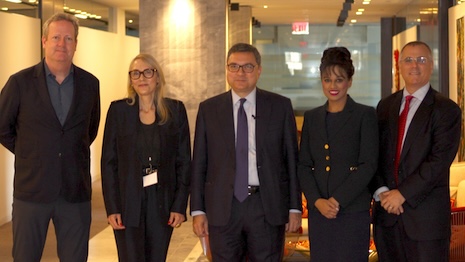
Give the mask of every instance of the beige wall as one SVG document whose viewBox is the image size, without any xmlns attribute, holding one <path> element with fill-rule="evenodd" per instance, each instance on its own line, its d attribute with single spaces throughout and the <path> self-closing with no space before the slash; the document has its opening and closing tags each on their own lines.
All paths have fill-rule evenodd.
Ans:
<svg viewBox="0 0 465 262">
<path fill-rule="evenodd" d="M 112 33 L 81 27 L 79 33 L 77 51 L 74 58 L 75 64 L 94 74 L 100 81 L 101 111 L 101 119 L 99 133 L 96 140 L 91 147 L 91 155 L 92 161 L 91 171 L 93 180 L 100 178 L 100 160 L 103 130 L 107 111 L 111 101 L 124 97 L 126 93 L 127 74 L 129 62 L 139 51 L 139 38 L 125 36 L 124 25 L 124 11 L 117 11 L 118 28 L 116 33 Z M 40 39 L 40 20 L 19 15 L 0 12 L 0 34 L 3 40 L 0 50 L 0 59 L 2 63 L 0 73 L 0 88 L 2 88 L 10 75 L 22 69 L 33 65 L 39 62 L 41 50 Z M 0 146 L 0 225 L 11 220 L 11 207 L 13 190 L 14 156 L 2 146 Z"/>
</svg>

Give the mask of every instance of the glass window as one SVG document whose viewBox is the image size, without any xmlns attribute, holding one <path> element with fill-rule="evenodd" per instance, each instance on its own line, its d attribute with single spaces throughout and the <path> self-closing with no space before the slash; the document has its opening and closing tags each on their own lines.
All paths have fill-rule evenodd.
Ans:
<svg viewBox="0 0 465 262">
<path fill-rule="evenodd" d="M 131 36 L 139 37 L 139 15 L 135 13 L 132 13 L 127 11 L 126 10 L 125 15 L 126 35 Z"/>
<path fill-rule="evenodd" d="M 291 99 L 297 116 L 305 111 L 319 106 L 325 103 L 326 99 L 321 90 L 319 67 L 322 54 L 326 48 L 334 46 L 344 46 L 350 49 L 355 70 L 351 87 L 348 92 L 354 100 L 360 103 L 372 106 L 376 106 L 381 96 L 380 65 L 380 25 L 346 25 L 342 27 L 337 27 L 333 25 L 309 25 L 310 35 L 291 35 L 292 25 L 275 25 L 273 26 L 262 26 L 258 28 L 253 28 L 253 44 L 258 48 L 262 57 L 262 71 L 258 86 L 264 89 L 281 94 Z"/>
</svg>

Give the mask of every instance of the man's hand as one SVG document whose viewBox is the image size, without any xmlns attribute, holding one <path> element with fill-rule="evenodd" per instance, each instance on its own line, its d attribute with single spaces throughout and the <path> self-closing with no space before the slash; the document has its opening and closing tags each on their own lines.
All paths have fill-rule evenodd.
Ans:
<svg viewBox="0 0 465 262">
<path fill-rule="evenodd" d="M 285 228 L 286 232 L 297 232 L 301 226 L 302 216 L 302 214 L 300 213 L 289 212 L 289 221 L 286 225 Z"/>
<path fill-rule="evenodd" d="M 402 195 L 399 190 L 396 189 L 384 192 L 379 195 L 381 201 L 381 205 L 388 213 L 393 214 L 399 215 L 404 212 L 402 205 L 405 201 L 405 199 Z"/>
<path fill-rule="evenodd" d="M 207 235 L 208 235 L 208 222 L 207 218 L 205 214 L 201 214 L 203 215 L 197 215 L 193 217 L 193 232 L 199 237 L 203 237 Z"/>
</svg>

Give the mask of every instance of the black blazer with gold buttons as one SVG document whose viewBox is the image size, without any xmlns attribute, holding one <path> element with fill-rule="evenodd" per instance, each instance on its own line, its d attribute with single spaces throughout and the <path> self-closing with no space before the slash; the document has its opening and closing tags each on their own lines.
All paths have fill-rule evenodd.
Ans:
<svg viewBox="0 0 465 262">
<path fill-rule="evenodd" d="M 371 195 L 369 191 L 368 186 L 377 168 L 378 150 L 378 130 L 376 113 L 374 108 L 356 103 L 349 95 L 343 111 L 339 112 L 341 121 L 336 123 L 335 130 L 331 130 L 332 137 L 328 136 L 326 121 L 327 111 L 327 104 L 309 111 L 305 112 L 301 140 L 299 157 L 298 174 L 302 190 L 307 198 L 309 209 L 315 208 L 314 204 L 317 199 L 334 197 L 340 204 L 340 212 L 354 212 L 366 210 L 370 208 Z"/>
</svg>

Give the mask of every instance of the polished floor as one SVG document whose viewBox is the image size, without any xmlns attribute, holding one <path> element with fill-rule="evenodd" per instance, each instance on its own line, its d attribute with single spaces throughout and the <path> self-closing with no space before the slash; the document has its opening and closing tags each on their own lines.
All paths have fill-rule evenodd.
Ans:
<svg viewBox="0 0 465 262">
<path fill-rule="evenodd" d="M 89 245 L 89 262 L 118 262 L 115 243 L 112 230 L 108 225 L 106 221 L 106 216 L 104 208 L 100 181 L 95 181 L 93 185 L 92 214 L 91 237 Z M 187 221 L 183 223 L 181 227 L 174 230 L 168 253 L 167 262 L 208 262 L 208 260 L 203 254 L 203 250 L 199 240 L 192 231 L 192 224 L 191 219 L 189 216 Z M 11 222 L 0 226 L 0 262 L 7 262 L 13 261 L 11 256 L 12 242 Z M 56 254 L 56 244 L 54 235 L 53 224 L 50 224 L 47 240 L 42 259 L 43 262 L 55 262 L 59 261 Z M 284 261 L 309 261 L 308 256 L 304 253 L 297 252 L 293 250 L 288 250 L 287 255 Z M 293 240 L 297 240 L 298 237 L 293 236 Z"/>
</svg>

